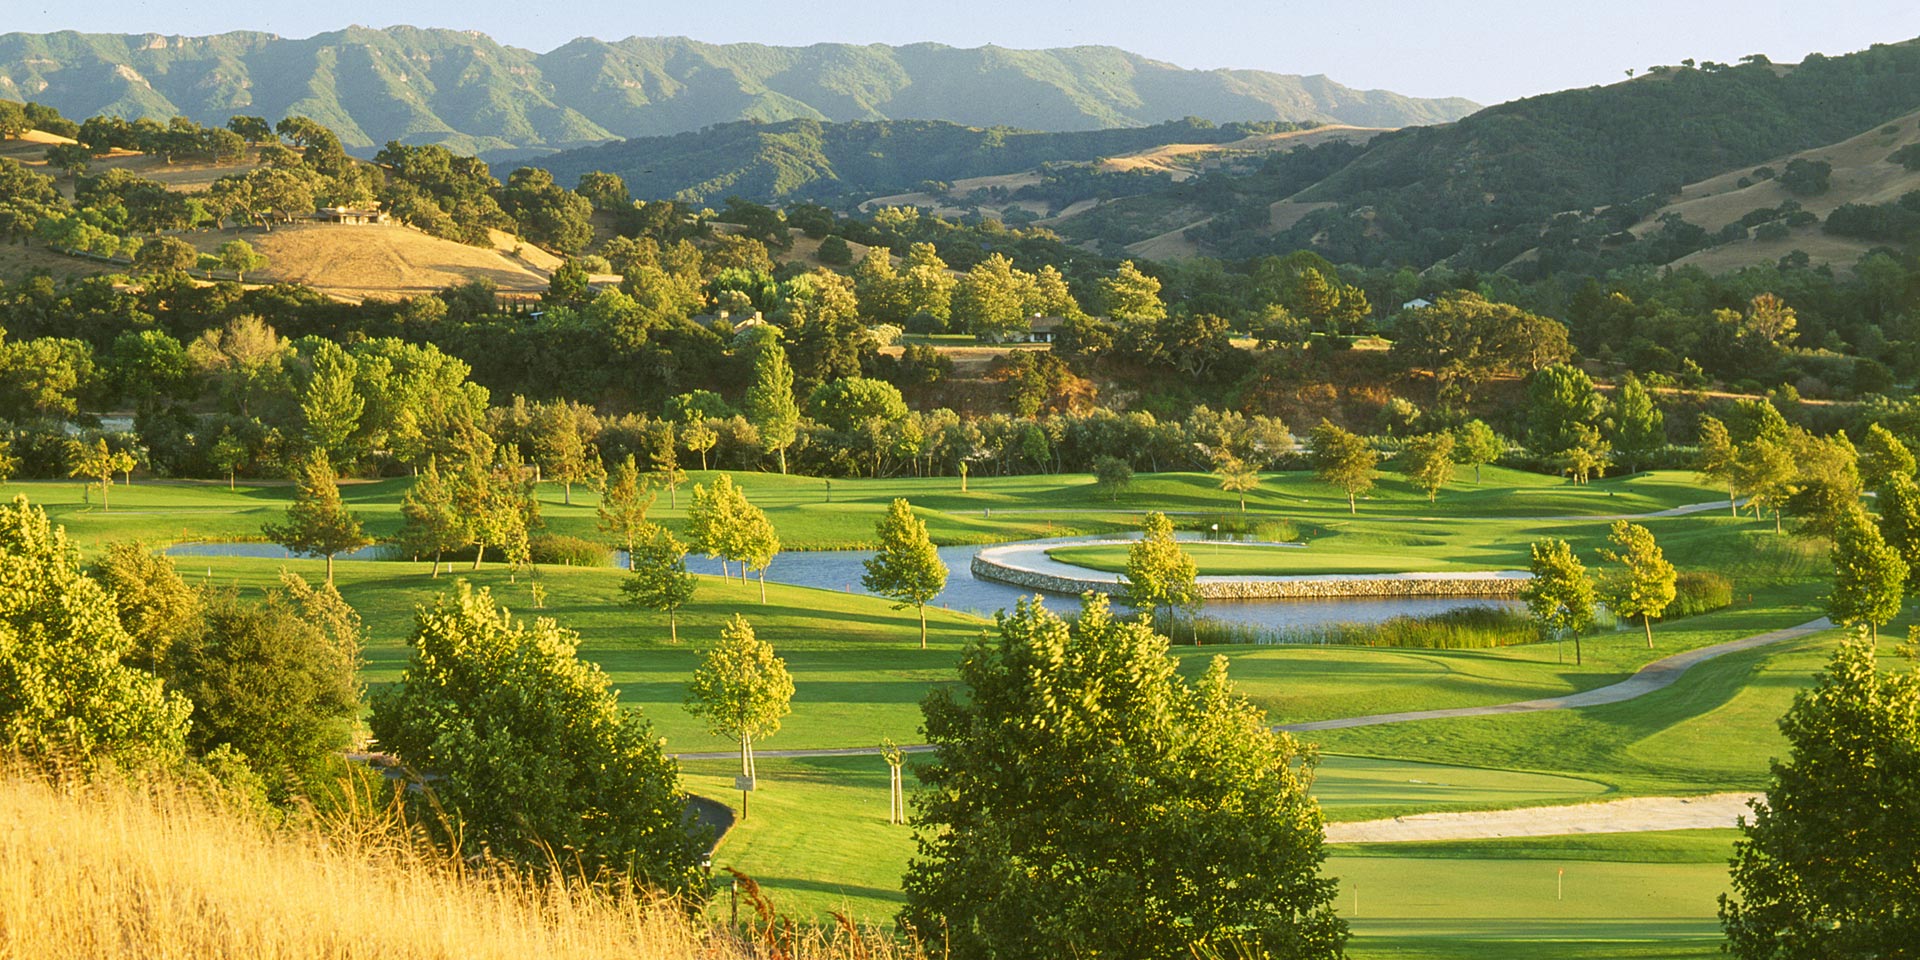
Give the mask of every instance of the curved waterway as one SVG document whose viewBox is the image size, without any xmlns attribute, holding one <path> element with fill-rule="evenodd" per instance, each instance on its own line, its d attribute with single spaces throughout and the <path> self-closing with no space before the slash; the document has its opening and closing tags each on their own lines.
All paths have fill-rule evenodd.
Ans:
<svg viewBox="0 0 1920 960">
<path fill-rule="evenodd" d="M 1489 598 L 1451 597 L 1403 597 L 1399 598 L 1213 601 L 1205 605 L 1201 615 L 1221 622 L 1274 630 L 1301 630 L 1334 623 L 1378 623 L 1396 616 L 1424 616 L 1464 607 L 1518 608 L 1516 601 Z M 871 550 L 783 552 L 767 568 L 768 582 L 853 593 L 869 593 L 861 586 L 865 561 L 873 555 Z M 994 612 L 1012 607 L 1015 601 L 1034 592 L 972 576 L 973 554 L 995 544 L 941 547 L 937 551 L 950 572 L 947 588 L 934 602 L 936 606 L 990 617 Z M 281 559 L 293 556 L 279 545 L 263 543 L 201 543 L 175 544 L 166 555 L 177 558 L 221 556 Z M 1041 594 L 1047 608 L 1067 615 L 1079 609 L 1077 597 Z M 351 560 L 392 560 L 391 547 L 374 546 L 337 558 Z M 696 554 L 686 558 L 690 571 L 718 576 L 720 563 Z M 1052 545 L 1113 539 L 1109 536 L 1071 537 L 1026 541 L 1031 544 Z M 625 560 L 616 553 L 616 566 Z"/>
</svg>

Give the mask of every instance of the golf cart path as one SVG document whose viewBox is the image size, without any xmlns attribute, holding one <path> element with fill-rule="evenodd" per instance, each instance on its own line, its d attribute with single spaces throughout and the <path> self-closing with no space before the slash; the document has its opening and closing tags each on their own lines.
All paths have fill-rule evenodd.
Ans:
<svg viewBox="0 0 1920 960">
<path fill-rule="evenodd" d="M 1275 729 L 1292 732 L 1308 732 L 1440 719 L 1502 715 L 1581 708 L 1628 701 L 1670 686 L 1692 667 L 1702 662 L 1730 654 L 1806 636 L 1833 627 L 1830 619 L 1821 618 L 1798 626 L 1780 629 L 1670 655 L 1648 664 L 1627 679 L 1610 685 L 1567 695 L 1485 706 L 1391 713 L 1281 725 Z"/>
<path fill-rule="evenodd" d="M 1749 812 L 1749 803 L 1759 794 L 1725 793 L 1692 797 L 1642 797 L 1574 805 L 1524 808 L 1510 810 L 1419 814 L 1380 820 L 1330 823 L 1325 826 L 1327 843 L 1393 843 L 1642 832 L 1735 827 L 1737 818 Z"/>
<path fill-rule="evenodd" d="M 1671 686 L 1692 666 L 1726 655 L 1803 637 L 1832 627 L 1830 619 L 1822 618 L 1796 626 L 1775 630 L 1674 654 L 1647 664 L 1629 678 L 1604 687 L 1561 696 L 1483 706 L 1381 714 L 1279 725 L 1273 729 L 1289 732 L 1307 732 L 1443 719 L 1502 715 L 1570 709 L 1625 702 Z M 764 750 L 755 752 L 755 757 L 775 759 L 798 759 L 878 755 L 878 746 L 823 749 Z M 737 751 L 675 754 L 676 760 L 721 760 L 738 758 Z M 931 745 L 903 746 L 904 753 L 930 753 Z"/>
</svg>

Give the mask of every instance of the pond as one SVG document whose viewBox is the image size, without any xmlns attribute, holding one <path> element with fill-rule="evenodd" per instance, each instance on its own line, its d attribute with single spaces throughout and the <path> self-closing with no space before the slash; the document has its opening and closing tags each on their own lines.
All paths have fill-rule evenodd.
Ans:
<svg viewBox="0 0 1920 960">
<path fill-rule="evenodd" d="M 1304 629 L 1334 623 L 1378 623 L 1397 616 L 1425 616 L 1465 607 L 1518 609 L 1521 605 L 1511 600 L 1463 597 L 1405 597 L 1401 598 L 1211 601 L 1203 608 L 1203 616 L 1225 623 L 1274 630 Z M 768 582 L 853 593 L 869 593 L 861 585 L 865 562 L 873 553 L 867 550 L 783 552 L 767 568 Z M 975 578 L 970 571 L 974 553 L 993 545 L 943 546 L 937 551 L 951 572 L 946 590 L 933 602 L 937 606 L 988 617 L 1034 592 L 997 582 Z M 165 552 L 172 557 L 220 556 L 280 559 L 292 556 L 282 546 L 265 543 L 201 543 L 178 544 Z M 1063 615 L 1078 611 L 1077 597 L 1041 594 L 1045 606 Z M 339 558 L 357 560 L 394 560 L 392 547 L 373 546 Z M 696 554 L 687 557 L 688 568 L 696 573 L 719 575 L 720 563 Z M 1041 546 L 1114 539 L 1107 537 L 1067 537 L 1028 541 Z M 624 552 L 616 551 L 615 564 L 624 564 Z"/>
</svg>

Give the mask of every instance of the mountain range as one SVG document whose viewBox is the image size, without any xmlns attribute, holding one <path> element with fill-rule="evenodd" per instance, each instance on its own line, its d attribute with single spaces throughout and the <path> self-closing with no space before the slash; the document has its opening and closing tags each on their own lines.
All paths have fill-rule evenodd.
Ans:
<svg viewBox="0 0 1920 960">
<path fill-rule="evenodd" d="M 1189 70 L 1104 45 L 1023 51 L 993 46 L 965 49 L 927 43 L 900 46 L 823 44 L 801 47 L 703 43 L 683 38 L 577 39 L 544 54 L 505 45 L 475 31 L 353 27 L 299 40 L 250 31 L 200 37 L 60 33 L 0 35 L 0 97 L 44 102 L 70 116 L 185 117 L 215 125 L 236 114 L 309 117 L 337 131 L 348 148 L 366 154 L 392 139 L 411 144 L 434 143 L 481 156 L 526 155 L 619 138 L 667 135 L 739 120 L 874 121 L 905 118 L 1048 131 L 1145 126 L 1192 116 L 1213 121 L 1314 121 L 1372 127 L 1397 127 L 1450 122 L 1479 108 L 1463 99 L 1421 99 L 1349 88 L 1322 76 L 1295 76 L 1248 70 Z"/>
</svg>

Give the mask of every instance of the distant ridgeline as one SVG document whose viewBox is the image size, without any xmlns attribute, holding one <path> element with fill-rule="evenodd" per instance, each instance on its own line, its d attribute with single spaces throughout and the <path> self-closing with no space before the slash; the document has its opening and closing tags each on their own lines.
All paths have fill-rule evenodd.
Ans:
<svg viewBox="0 0 1920 960">
<path fill-rule="evenodd" d="M 1493 106 L 1448 126 L 1408 129 L 1379 136 L 1331 175 L 1307 152 L 1275 156 L 1264 172 L 1223 182 L 1191 182 L 1167 187 L 1162 204 L 1183 206 L 1187 223 L 1213 213 L 1213 220 L 1188 235 L 1222 255 L 1248 255 L 1311 245 L 1335 262 L 1430 264 L 1451 258 L 1455 266 L 1494 270 L 1538 246 L 1554 268 L 1593 269 L 1623 264 L 1600 253 L 1609 244 L 1633 241 L 1621 233 L 1658 209 L 1686 183 L 1851 137 L 1920 110 L 1920 43 L 1907 42 L 1834 57 L 1814 55 L 1795 67 L 1775 65 L 1758 56 L 1734 65 L 1669 66 L 1614 85 L 1564 91 Z M 1625 261 L 1664 262 L 1708 244 L 1707 236 L 1657 235 Z M 1328 204 L 1275 233 L 1267 232 L 1268 204 L 1287 199 Z M 1303 182 L 1302 169 L 1325 179 Z"/>
<path fill-rule="evenodd" d="M 178 114 L 215 127 L 234 114 L 307 117 L 337 132 L 345 148 L 364 157 L 389 141 L 435 145 L 496 159 L 620 138 L 668 135 L 733 121 L 937 119 L 976 126 L 1058 131 L 1143 126 L 1189 116 L 1226 121 L 1334 122 L 1381 128 L 1451 121 L 1479 107 L 1461 99 L 1430 100 L 1348 88 L 1321 76 L 1303 77 L 1244 70 L 1188 70 L 1106 46 L 1042 50 L 827 44 L 793 48 L 749 44 L 711 45 L 680 38 L 578 39 L 545 54 L 506 46 L 474 31 L 352 28 L 298 40 L 249 31 L 202 37 L 61 33 L 0 35 L 0 98 L 46 102 L 68 116 L 112 115 L 166 120 Z"/>
<path fill-rule="evenodd" d="M 905 120 L 830 124 L 807 119 L 773 123 L 737 122 L 673 136 L 635 139 L 573 150 L 536 160 L 562 183 L 573 183 L 580 175 L 601 170 L 622 176 L 635 196 L 712 203 L 733 194 L 761 201 L 847 197 L 866 198 L 915 190 L 927 183 L 1020 172 L 1059 162 L 1084 162 L 1172 143 L 1221 144 L 1260 134 L 1310 128 L 1318 124 L 1276 122 L 1223 124 L 1189 118 L 1150 126 L 1053 133 L 1003 128 L 978 128 L 940 121 Z"/>
</svg>

